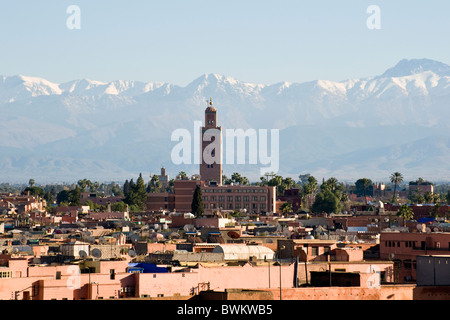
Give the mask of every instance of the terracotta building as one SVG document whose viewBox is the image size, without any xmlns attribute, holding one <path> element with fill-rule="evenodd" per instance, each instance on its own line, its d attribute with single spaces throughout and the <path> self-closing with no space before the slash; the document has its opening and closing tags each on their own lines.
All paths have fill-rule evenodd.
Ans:
<svg viewBox="0 0 450 320">
<path fill-rule="evenodd" d="M 386 259 L 394 262 L 394 270 L 395 282 L 399 283 L 408 282 L 414 282 L 417 280 L 416 273 L 416 267 L 417 256 L 426 255 L 450 255 L 450 233 L 442 232 L 382 232 L 380 235 L 380 259 Z"/>
</svg>

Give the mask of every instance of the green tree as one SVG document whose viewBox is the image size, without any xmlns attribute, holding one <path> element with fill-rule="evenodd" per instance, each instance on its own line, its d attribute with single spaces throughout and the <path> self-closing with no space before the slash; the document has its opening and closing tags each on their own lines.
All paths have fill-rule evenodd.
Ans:
<svg viewBox="0 0 450 320">
<path fill-rule="evenodd" d="M 140 174 L 135 184 L 133 181 L 133 179 L 131 179 L 130 184 L 130 191 L 124 202 L 129 205 L 131 211 L 142 211 L 145 209 L 147 194 L 146 190 L 145 183 L 142 177 L 142 174 Z"/>
<path fill-rule="evenodd" d="M 188 180 L 188 176 L 187 175 L 184 171 L 181 171 L 178 176 L 179 176 L 181 180 Z"/>
<path fill-rule="evenodd" d="M 300 181 L 299 181 L 302 186 L 304 186 L 309 182 L 309 178 L 312 176 L 309 174 L 303 174 L 299 175 L 299 177 Z"/>
<path fill-rule="evenodd" d="M 308 175 L 307 179 L 303 186 L 303 195 L 304 193 L 306 199 L 307 205 L 306 205 L 308 209 L 311 207 L 311 197 L 317 192 L 318 188 L 318 184 L 316 179 L 314 176 Z"/>
<path fill-rule="evenodd" d="M 155 174 L 152 177 L 148 184 L 147 190 L 145 190 L 149 193 L 156 193 L 161 192 L 161 183 L 159 179 L 159 176 Z"/>
<path fill-rule="evenodd" d="M 56 202 L 57 200 L 58 205 L 59 205 L 64 202 L 64 203 L 68 203 L 69 199 L 69 191 L 67 190 L 61 190 L 57 195 Z"/>
<path fill-rule="evenodd" d="M 52 206 L 50 205 L 54 202 L 54 198 L 51 192 L 50 191 L 46 191 L 44 197 L 45 201 L 46 199 L 47 206 Z"/>
<path fill-rule="evenodd" d="M 81 192 L 85 192 L 86 188 L 87 188 L 88 186 L 89 188 L 92 183 L 90 180 L 86 179 L 79 179 L 77 183 L 81 191 Z"/>
<path fill-rule="evenodd" d="M 111 190 L 111 195 L 116 196 L 122 196 L 124 195 L 123 192 L 120 187 L 113 182 L 112 181 Z"/>
<path fill-rule="evenodd" d="M 249 181 L 247 177 L 241 176 L 238 172 L 234 172 L 231 177 L 231 181 L 235 183 L 237 183 L 241 185 L 248 185 L 249 183 Z"/>
<path fill-rule="evenodd" d="M 114 212 L 126 212 L 127 206 L 127 204 L 122 201 L 120 202 L 118 202 L 111 205 L 111 210 Z"/>
<path fill-rule="evenodd" d="M 222 175 L 222 181 L 224 185 L 230 185 L 232 183 L 232 179 L 228 178 L 226 175 Z"/>
<path fill-rule="evenodd" d="M 90 210 L 94 210 L 98 209 L 98 205 L 97 205 L 91 200 L 87 200 L 84 205 L 87 206 L 91 207 L 90 208 Z"/>
<path fill-rule="evenodd" d="M 81 204 L 81 191 L 77 184 L 74 189 L 70 191 L 69 192 L 68 197 L 68 201 L 70 206 L 80 206 Z"/>
<path fill-rule="evenodd" d="M 129 181 L 127 180 L 126 180 L 123 186 L 123 193 L 126 198 L 129 197 L 129 196 L 131 192 L 131 186 Z"/>
<path fill-rule="evenodd" d="M 355 183 L 357 197 L 363 195 L 366 203 L 367 203 L 367 192 L 369 188 L 373 186 L 373 181 L 367 178 L 359 178 Z"/>
<path fill-rule="evenodd" d="M 397 187 L 402 181 L 403 183 L 403 178 L 402 174 L 398 172 L 395 172 L 391 174 L 390 179 L 391 183 L 394 183 L 394 189 L 392 201 L 394 203 L 396 203 L 396 195 Z"/>
<path fill-rule="evenodd" d="M 436 218 L 440 217 L 440 209 L 442 206 L 441 204 L 437 203 L 432 207 L 432 209 L 430 211 L 430 216 Z"/>
<path fill-rule="evenodd" d="M 29 195 L 43 197 L 45 196 L 45 192 L 42 188 L 35 186 L 29 186 L 31 187 L 26 187 L 23 192 L 25 193 L 28 192 L 31 194 Z"/>
<path fill-rule="evenodd" d="M 284 214 L 288 214 L 293 212 L 292 205 L 290 202 L 285 202 L 280 208 L 281 212 Z"/>
<path fill-rule="evenodd" d="M 425 203 L 432 203 L 434 201 L 434 197 L 432 192 L 431 191 L 427 191 L 423 196 L 425 201 Z"/>
<path fill-rule="evenodd" d="M 202 199 L 202 194 L 200 186 L 197 186 L 194 192 L 193 199 L 191 204 L 191 208 L 192 214 L 196 216 L 197 217 L 198 217 L 204 214 Z"/>
<path fill-rule="evenodd" d="M 409 220 L 413 219 L 414 215 L 414 214 L 411 208 L 405 204 L 401 206 L 398 211 L 397 214 L 399 217 L 403 218 L 403 224 L 405 227 L 405 220 Z"/>
<path fill-rule="evenodd" d="M 339 198 L 328 188 L 324 188 L 324 189 L 317 193 L 315 201 L 312 207 L 312 211 L 318 213 L 324 212 L 329 213 L 338 213 L 342 210 L 342 205 Z"/>
<path fill-rule="evenodd" d="M 29 186 L 32 187 L 35 185 L 35 180 L 34 179 L 30 179 L 29 182 Z"/>
</svg>

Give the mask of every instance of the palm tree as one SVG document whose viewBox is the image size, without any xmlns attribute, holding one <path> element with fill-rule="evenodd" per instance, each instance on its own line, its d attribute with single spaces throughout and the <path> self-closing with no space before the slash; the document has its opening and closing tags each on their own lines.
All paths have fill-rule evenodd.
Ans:
<svg viewBox="0 0 450 320">
<path fill-rule="evenodd" d="M 403 181 L 403 177 L 401 173 L 397 172 L 395 172 L 390 176 L 390 180 L 393 184 L 394 182 L 394 191 L 392 200 L 393 204 L 396 200 L 396 193 L 397 185 L 398 185 Z"/>
<path fill-rule="evenodd" d="M 313 176 L 309 176 L 307 182 L 308 180 L 308 183 L 304 185 L 303 191 L 306 196 L 307 200 L 307 208 L 309 209 L 311 205 L 311 197 L 317 190 L 318 189 L 317 182 L 316 178 Z"/>
<path fill-rule="evenodd" d="M 293 212 L 292 205 L 290 202 L 285 202 L 280 208 L 281 212 L 284 214 L 288 214 Z"/>
<path fill-rule="evenodd" d="M 411 220 L 414 216 L 414 214 L 412 210 L 409 206 L 405 205 L 402 205 L 398 211 L 397 215 L 403 218 L 403 226 L 405 226 L 405 219 L 407 220 Z"/>
</svg>

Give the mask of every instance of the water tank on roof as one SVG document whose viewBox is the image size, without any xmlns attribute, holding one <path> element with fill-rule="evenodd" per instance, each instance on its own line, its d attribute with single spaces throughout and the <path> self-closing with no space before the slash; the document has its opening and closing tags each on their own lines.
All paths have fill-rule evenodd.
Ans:
<svg viewBox="0 0 450 320">
<path fill-rule="evenodd" d="M 266 247 L 257 245 L 218 245 L 213 249 L 213 253 L 222 253 L 224 256 L 224 260 L 231 260 L 248 261 L 252 256 L 259 260 L 263 260 L 265 259 L 270 260 L 274 258 L 274 251 Z"/>
</svg>

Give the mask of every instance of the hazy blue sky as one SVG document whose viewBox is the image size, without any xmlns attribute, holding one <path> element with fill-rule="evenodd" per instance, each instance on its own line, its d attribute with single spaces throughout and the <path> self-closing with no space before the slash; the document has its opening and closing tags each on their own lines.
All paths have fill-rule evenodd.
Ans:
<svg viewBox="0 0 450 320">
<path fill-rule="evenodd" d="M 317 79 L 340 80 L 380 74 L 403 58 L 429 58 L 450 64 L 450 1 L 378 1 L 353 0 L 341 1 L 234 0 L 218 1 L 214 0 L 108 1 L 97 0 L 81 1 L 47 0 L 31 1 L 0 1 L 0 75 L 20 74 L 43 77 L 51 81 L 60 82 L 83 78 L 107 81 L 121 79 L 147 81 L 165 81 L 180 85 L 185 85 L 204 73 L 217 73 L 231 76 L 243 81 L 271 84 L 283 81 L 300 82 Z M 81 11 L 81 30 L 67 29 L 66 22 L 70 15 L 65 12 L 69 5 L 78 5 Z M 382 29 L 374 30 L 367 28 L 366 21 L 370 15 L 366 11 L 369 5 L 379 5 Z"/>
</svg>

